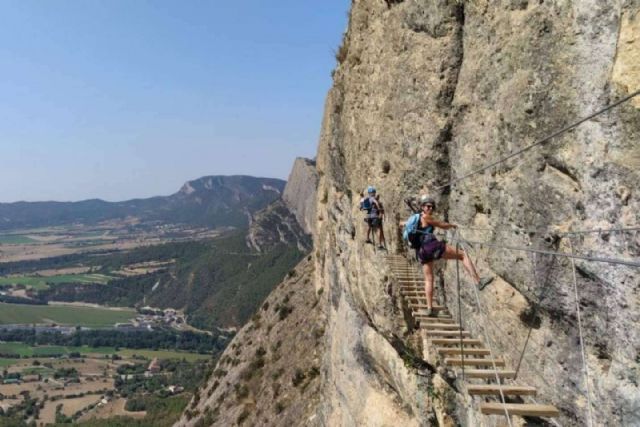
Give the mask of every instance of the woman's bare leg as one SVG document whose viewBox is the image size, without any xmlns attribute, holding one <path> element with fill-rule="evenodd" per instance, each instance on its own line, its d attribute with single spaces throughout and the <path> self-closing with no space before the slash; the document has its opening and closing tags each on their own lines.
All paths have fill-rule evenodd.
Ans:
<svg viewBox="0 0 640 427">
<path fill-rule="evenodd" d="M 463 265 L 468 274 L 469 274 L 476 284 L 480 282 L 480 278 L 469 256 L 462 250 L 458 250 L 450 245 L 446 245 L 446 248 L 442 258 L 448 260 L 453 259 L 457 259 L 463 262 Z"/>
<path fill-rule="evenodd" d="M 423 264 L 423 269 L 425 284 L 425 291 L 427 300 L 427 304 L 428 308 L 432 308 L 433 304 L 432 305 L 433 297 L 433 289 L 434 279 L 432 267 L 431 263 Z"/>
</svg>

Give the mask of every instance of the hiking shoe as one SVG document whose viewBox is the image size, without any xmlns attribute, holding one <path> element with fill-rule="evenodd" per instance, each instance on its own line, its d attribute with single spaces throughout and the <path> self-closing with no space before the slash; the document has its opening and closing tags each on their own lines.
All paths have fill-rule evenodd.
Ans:
<svg viewBox="0 0 640 427">
<path fill-rule="evenodd" d="M 495 279 L 492 277 L 484 277 L 483 279 L 482 277 L 478 283 L 478 289 L 481 291 L 493 281 Z"/>
<path fill-rule="evenodd" d="M 385 250 L 385 251 L 387 250 L 386 247 L 382 246 L 384 245 L 379 245 L 378 248 L 380 250 Z"/>
<path fill-rule="evenodd" d="M 368 239 L 364 242 L 367 244 L 373 244 L 373 242 L 369 239 Z"/>
</svg>

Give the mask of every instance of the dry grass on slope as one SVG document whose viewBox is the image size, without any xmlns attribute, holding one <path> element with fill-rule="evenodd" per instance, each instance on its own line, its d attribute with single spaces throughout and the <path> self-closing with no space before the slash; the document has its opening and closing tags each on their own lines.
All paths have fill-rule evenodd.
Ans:
<svg viewBox="0 0 640 427">
<path fill-rule="evenodd" d="M 197 426 L 264 425 L 308 425 L 317 405 L 319 387 L 320 363 L 325 323 L 321 300 L 322 296 L 316 293 L 313 284 L 313 264 L 310 255 L 298 265 L 270 295 L 248 324 L 243 327 L 225 351 L 206 386 L 198 392 L 183 415 L 179 425 Z"/>
</svg>

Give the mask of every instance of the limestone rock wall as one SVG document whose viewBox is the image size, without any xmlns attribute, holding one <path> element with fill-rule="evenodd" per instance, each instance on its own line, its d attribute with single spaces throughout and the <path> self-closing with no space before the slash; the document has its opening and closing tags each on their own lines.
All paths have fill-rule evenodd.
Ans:
<svg viewBox="0 0 640 427">
<path fill-rule="evenodd" d="M 265 251 L 278 245 L 294 245 L 303 253 L 307 253 L 311 247 L 311 237 L 302 228 L 293 214 L 287 207 L 281 198 L 263 209 L 259 211 L 251 217 L 251 223 L 246 237 L 247 245 L 258 251 Z"/>
<path fill-rule="evenodd" d="M 313 230 L 315 225 L 316 197 L 318 181 L 318 176 L 315 161 L 303 158 L 296 158 L 283 193 L 282 197 L 286 205 L 295 216 L 299 224 L 307 234 L 313 234 Z"/>
<path fill-rule="evenodd" d="M 283 191 L 282 197 L 272 203 L 265 208 L 253 214 L 249 214 L 250 224 L 246 239 L 247 245 L 259 251 L 263 251 L 279 244 L 294 245 L 302 252 L 306 253 L 310 250 L 312 241 L 313 225 L 315 218 L 316 201 L 318 178 L 314 161 L 303 158 L 297 158 L 294 162 L 289 178 Z"/>
<path fill-rule="evenodd" d="M 535 1 L 355 0 L 352 5 L 348 29 L 338 53 L 333 85 L 327 97 L 317 163 L 320 178 L 315 242 L 316 286 L 328 294 L 328 341 L 324 361 L 323 402 L 317 412 L 326 425 L 427 425 L 433 418 L 434 402 L 427 391 L 438 381 L 421 382 L 403 360 L 393 339 L 411 337 L 393 298 L 380 252 L 363 244 L 365 227 L 357 205 L 360 192 L 369 184 L 377 186 L 387 213 L 385 231 L 391 252 L 402 250 L 396 223 L 408 215 L 401 202 L 405 196 L 428 192 L 438 198 L 438 216 L 461 225 L 460 234 L 467 240 L 617 258 L 639 259 L 640 241 L 637 234 L 597 233 L 560 238 L 559 230 L 602 228 L 639 224 L 640 112 L 637 100 L 624 105 L 527 154 L 449 188 L 436 190 L 448 181 L 525 145 L 640 88 L 638 68 L 640 1 Z M 468 279 L 463 283 L 462 310 L 465 326 L 491 343 L 515 368 L 531 325 L 533 329 L 521 367 L 521 382 L 538 386 L 541 401 L 555 404 L 562 410 L 561 425 L 585 425 L 587 411 L 578 340 L 571 263 L 566 259 L 477 246 L 473 253 L 481 272 L 498 278 L 480 297 L 490 320 L 480 316 Z M 640 318 L 640 273 L 629 267 L 576 261 L 579 296 L 583 317 L 592 401 L 597 424 L 634 425 L 640 423 L 639 357 L 640 334 L 635 326 Z M 505 419 L 479 416 L 469 407 L 446 408 L 454 425 L 495 425 Z M 452 264 L 442 274 L 446 297 L 456 298 Z M 540 234 L 525 231 L 544 228 Z"/>
</svg>

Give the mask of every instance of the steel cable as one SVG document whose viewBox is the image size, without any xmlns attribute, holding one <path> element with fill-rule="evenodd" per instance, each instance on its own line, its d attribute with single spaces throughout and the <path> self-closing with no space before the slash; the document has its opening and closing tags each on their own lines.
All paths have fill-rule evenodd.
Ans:
<svg viewBox="0 0 640 427">
<path fill-rule="evenodd" d="M 443 185 L 435 188 L 435 190 L 441 190 L 449 187 L 472 176 L 498 165 L 554 138 L 564 133 L 597 116 L 618 106 L 640 94 L 640 90 L 638 90 L 609 105 L 559 130 L 554 132 L 547 136 L 521 149 L 515 151 L 506 156 L 499 159 L 489 164 L 469 172 L 458 178 L 454 179 Z"/>
</svg>

